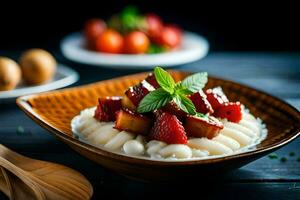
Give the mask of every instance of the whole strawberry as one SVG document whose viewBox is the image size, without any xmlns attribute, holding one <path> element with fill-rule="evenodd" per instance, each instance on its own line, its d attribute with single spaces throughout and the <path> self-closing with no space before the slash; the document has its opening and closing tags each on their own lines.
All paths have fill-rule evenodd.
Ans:
<svg viewBox="0 0 300 200">
<path fill-rule="evenodd" d="M 150 135 L 150 139 L 162 141 L 168 144 L 186 144 L 187 142 L 187 138 L 186 133 L 182 124 L 175 115 L 170 114 L 166 112 L 162 112 L 160 116 L 158 116 L 155 122 Z"/>
</svg>

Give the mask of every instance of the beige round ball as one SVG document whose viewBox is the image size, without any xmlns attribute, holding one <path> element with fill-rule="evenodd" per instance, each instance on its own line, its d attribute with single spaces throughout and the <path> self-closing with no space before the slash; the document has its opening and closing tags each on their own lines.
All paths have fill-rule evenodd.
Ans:
<svg viewBox="0 0 300 200">
<path fill-rule="evenodd" d="M 24 81 L 28 84 L 33 84 L 33 85 L 45 83 L 51 79 L 55 73 L 56 69 L 56 61 L 54 57 L 48 52 L 44 50 L 40 49 L 30 49 L 23 53 L 20 59 L 20 63 L 23 77 Z"/>
<path fill-rule="evenodd" d="M 11 59 L 4 57 L 0 57 L 0 91 L 11 90 L 15 88 L 17 86 L 21 79 L 21 71 L 19 66 L 16 62 Z"/>
</svg>

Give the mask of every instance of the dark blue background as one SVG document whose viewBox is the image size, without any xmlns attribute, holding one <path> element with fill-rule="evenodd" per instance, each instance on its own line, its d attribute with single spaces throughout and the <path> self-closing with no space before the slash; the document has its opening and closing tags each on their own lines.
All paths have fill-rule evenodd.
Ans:
<svg viewBox="0 0 300 200">
<path fill-rule="evenodd" d="M 212 1 L 194 1 L 190 0 L 178 1 L 164 1 L 146 0 L 124 1 L 117 0 L 101 1 L 94 1 L 90 0 L 80 1 L 70 1 L 67 3 L 63 1 L 40 1 L 33 3 L 33 1 L 12 1 L 1 1 L 0 24 L 0 49 L 22 49 L 30 47 L 58 48 L 59 40 L 68 33 L 79 30 L 87 19 L 91 17 L 101 17 L 106 18 L 112 14 L 117 12 L 123 7 L 128 4 L 137 5 L 144 11 L 153 11 L 159 13 L 167 22 L 176 22 L 186 29 L 203 34 L 209 39 L 213 51 L 221 51 L 225 50 L 234 51 L 300 51 L 300 46 L 298 22 L 300 16 L 298 6 L 290 2 L 286 1 L 263 3 L 265 1 L 243 1 L 235 2 L 210 0 Z"/>
</svg>

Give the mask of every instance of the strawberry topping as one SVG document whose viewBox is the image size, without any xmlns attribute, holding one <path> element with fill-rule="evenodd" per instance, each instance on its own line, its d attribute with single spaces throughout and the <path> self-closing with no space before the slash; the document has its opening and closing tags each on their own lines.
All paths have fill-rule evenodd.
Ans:
<svg viewBox="0 0 300 200">
<path fill-rule="evenodd" d="M 150 73 L 145 80 L 156 89 L 160 87 L 160 85 L 158 83 L 154 74 Z"/>
<path fill-rule="evenodd" d="M 214 110 L 218 109 L 220 106 L 227 102 L 229 102 L 221 87 L 215 87 L 217 88 L 209 89 L 206 92 L 207 99 L 211 105 L 213 109 Z"/>
<path fill-rule="evenodd" d="M 166 112 L 164 112 L 159 116 L 158 116 L 155 122 L 152 130 L 150 134 L 150 138 L 156 140 L 162 141 L 169 144 L 186 144 L 187 142 L 187 137 L 184 128 L 182 124 L 175 115 L 170 114 Z"/>
<path fill-rule="evenodd" d="M 155 90 L 155 88 L 146 81 L 144 79 L 141 83 L 131 87 L 125 92 L 125 94 L 130 100 L 133 104 L 133 105 L 137 107 L 142 99 L 151 91 Z"/>
<path fill-rule="evenodd" d="M 151 119 L 148 117 L 147 116 L 132 112 L 133 111 L 127 110 L 121 110 L 116 113 L 116 115 L 115 128 L 121 131 L 128 131 L 134 133 L 143 135 L 147 135 L 149 132 L 153 123 L 152 124 L 152 119 Z"/>
<path fill-rule="evenodd" d="M 206 97 L 205 93 L 201 90 L 198 92 L 193 94 L 189 97 L 192 101 L 195 106 L 197 112 L 205 114 L 210 113 L 210 114 L 213 113 L 213 109 Z"/>
<path fill-rule="evenodd" d="M 219 118 L 225 118 L 229 121 L 237 123 L 242 119 L 242 115 L 241 106 L 240 102 L 227 102 L 229 103 L 225 103 L 218 108 L 213 115 Z"/>
<path fill-rule="evenodd" d="M 217 119 L 211 116 L 203 117 L 192 116 L 188 116 L 185 122 L 185 124 L 184 126 L 188 136 L 197 137 L 206 137 L 210 139 L 211 139 L 216 136 L 217 136 L 220 130 L 223 129 L 223 124 Z"/>
<path fill-rule="evenodd" d="M 115 121 L 115 113 L 121 109 L 121 102 L 122 98 L 120 97 L 103 97 L 105 98 L 100 98 L 98 99 L 98 103 L 94 116 L 94 118 L 100 121 L 108 122 L 109 121 Z"/>
<path fill-rule="evenodd" d="M 161 108 L 161 109 L 163 112 L 167 112 L 171 114 L 176 116 L 178 119 L 182 120 L 186 118 L 187 114 L 187 113 L 180 109 L 175 102 L 172 101 L 168 103 L 168 104 Z"/>
</svg>

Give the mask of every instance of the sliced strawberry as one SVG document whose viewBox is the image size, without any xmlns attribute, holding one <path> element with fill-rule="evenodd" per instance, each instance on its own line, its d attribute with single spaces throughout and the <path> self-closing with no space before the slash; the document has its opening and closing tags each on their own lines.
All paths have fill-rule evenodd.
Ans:
<svg viewBox="0 0 300 200">
<path fill-rule="evenodd" d="M 175 115 L 170 114 L 166 112 L 164 112 L 159 116 L 158 116 L 151 131 L 150 138 L 154 140 L 157 140 L 162 141 L 169 144 L 186 144 L 187 142 L 187 137 L 184 128 L 181 123 Z"/>
<path fill-rule="evenodd" d="M 197 112 L 205 114 L 210 113 L 210 114 L 214 112 L 213 111 L 212 107 L 208 101 L 206 96 L 204 92 L 201 90 L 198 92 L 193 94 L 189 97 L 192 101 L 195 106 Z"/>
<path fill-rule="evenodd" d="M 125 92 L 125 95 L 129 98 L 133 105 L 137 107 L 138 106 L 140 101 L 151 91 L 155 90 L 155 88 L 146 81 L 144 79 L 141 83 L 131 87 Z"/>
<path fill-rule="evenodd" d="M 111 121 L 115 121 L 115 113 L 121 109 L 121 102 L 122 98 L 120 97 L 105 97 L 103 98 L 99 98 L 97 108 L 94 115 L 94 118 L 100 121 L 104 121 L 106 122 Z"/>
<path fill-rule="evenodd" d="M 176 116 L 177 118 L 181 120 L 185 119 L 185 118 L 187 115 L 187 113 L 182 110 L 177 106 L 175 102 L 172 101 L 160 109 L 164 112 L 167 112 L 171 114 Z"/>
<path fill-rule="evenodd" d="M 223 127 L 223 124 L 217 119 L 211 116 L 203 117 L 191 116 L 189 115 L 186 120 L 185 122 L 185 126 L 184 126 L 188 136 L 197 137 L 206 137 L 210 139 L 216 136 Z"/>
<path fill-rule="evenodd" d="M 156 89 L 160 87 L 160 86 L 157 81 L 155 75 L 152 73 L 150 73 L 145 80 Z"/>
<path fill-rule="evenodd" d="M 221 87 L 214 87 L 216 88 L 209 89 L 205 91 L 207 98 L 207 99 L 211 105 L 213 109 L 214 110 L 218 109 L 221 105 L 227 102 L 229 102 Z"/>
<path fill-rule="evenodd" d="M 135 111 L 140 102 L 149 92 L 154 90 L 160 87 L 154 75 L 155 74 L 150 73 L 146 78 L 146 79 L 142 81 L 138 84 L 129 88 L 125 93 L 125 97 L 123 99 L 122 104 L 123 108 L 129 109 L 133 111 Z"/>
<path fill-rule="evenodd" d="M 147 135 L 149 132 L 151 128 L 152 124 L 152 119 L 149 118 L 143 115 L 135 113 L 131 111 L 127 110 L 120 110 L 120 111 L 116 113 L 116 117 L 115 128 L 119 130 L 123 130 L 138 134 L 145 135 Z"/>
<path fill-rule="evenodd" d="M 122 108 L 132 110 L 130 111 L 135 111 L 137 107 L 133 104 L 131 100 L 125 95 L 124 95 L 122 99 Z"/>
<path fill-rule="evenodd" d="M 242 113 L 241 106 L 240 102 L 229 102 L 222 105 L 215 111 L 214 116 L 220 118 L 225 118 L 229 121 L 237 123 L 242 119 Z"/>
</svg>

